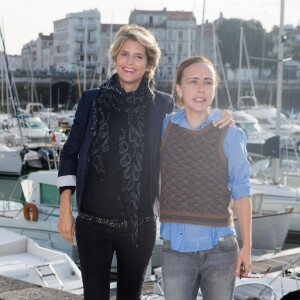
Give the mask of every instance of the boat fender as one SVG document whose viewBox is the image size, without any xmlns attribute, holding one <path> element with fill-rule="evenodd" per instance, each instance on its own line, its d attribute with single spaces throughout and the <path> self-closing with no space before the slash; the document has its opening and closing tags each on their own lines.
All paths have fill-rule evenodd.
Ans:
<svg viewBox="0 0 300 300">
<path fill-rule="evenodd" d="M 23 211 L 24 217 L 27 221 L 31 220 L 30 213 L 30 209 L 32 212 L 32 221 L 37 221 L 38 219 L 38 210 L 37 206 L 33 203 L 26 203 L 23 208 Z"/>
</svg>

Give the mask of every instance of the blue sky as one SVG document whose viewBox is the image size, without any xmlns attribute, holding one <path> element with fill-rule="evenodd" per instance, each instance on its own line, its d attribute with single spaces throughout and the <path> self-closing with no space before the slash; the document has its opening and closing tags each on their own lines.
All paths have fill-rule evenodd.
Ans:
<svg viewBox="0 0 300 300">
<path fill-rule="evenodd" d="M 53 21 L 64 18 L 66 14 L 73 13 L 96 8 L 101 12 L 101 23 L 127 23 L 129 18 L 130 12 L 135 9 L 156 10 L 160 10 L 165 7 L 169 10 L 178 10 L 193 11 L 199 25 L 202 21 L 203 5 L 203 0 L 98 0 L 0 0 L 0 23 L 5 34 L 6 50 L 8 54 L 20 54 L 22 46 L 31 40 L 35 40 L 40 32 L 46 34 L 53 32 Z M 225 18 L 239 18 L 247 20 L 254 19 L 261 21 L 264 27 L 268 32 L 275 25 L 279 25 L 280 19 L 280 10 L 281 0 L 206 0 L 204 20 L 212 21 L 219 17 L 221 11 Z M 300 0 L 285 0 L 285 4 L 284 23 L 295 25 L 300 21 Z M 0 51 L 3 49 L 1 44 Z"/>
</svg>

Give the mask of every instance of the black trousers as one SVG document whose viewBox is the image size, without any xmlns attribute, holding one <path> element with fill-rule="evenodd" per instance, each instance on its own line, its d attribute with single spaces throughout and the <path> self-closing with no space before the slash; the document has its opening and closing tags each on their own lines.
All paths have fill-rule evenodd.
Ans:
<svg viewBox="0 0 300 300">
<path fill-rule="evenodd" d="M 76 236 L 83 282 L 85 300 L 110 300 L 110 274 L 111 264 L 114 252 L 116 253 L 117 263 L 117 300 L 139 300 L 144 279 L 144 275 L 149 261 L 152 255 L 153 248 L 155 243 L 156 229 L 156 221 L 152 220 L 143 224 L 139 225 L 139 230 L 138 247 L 132 243 L 131 236 L 131 231 L 127 229 L 112 228 L 105 225 L 90 221 L 77 216 L 76 225 Z"/>
</svg>

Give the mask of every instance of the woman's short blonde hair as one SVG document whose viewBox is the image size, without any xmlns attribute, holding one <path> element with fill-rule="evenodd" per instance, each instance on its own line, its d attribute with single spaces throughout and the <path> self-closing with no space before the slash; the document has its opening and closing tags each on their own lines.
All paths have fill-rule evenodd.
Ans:
<svg viewBox="0 0 300 300">
<path fill-rule="evenodd" d="M 156 40 L 154 36 L 150 31 L 143 27 L 135 24 L 128 24 L 130 25 L 125 25 L 120 28 L 116 34 L 115 39 L 113 43 L 110 47 L 109 51 L 112 62 L 115 62 L 118 54 L 122 46 L 125 41 L 130 40 L 137 41 L 145 47 L 145 49 L 147 60 L 147 66 L 149 70 L 145 71 L 149 82 L 153 79 L 155 71 L 158 65 L 161 54 L 161 52 L 159 48 Z"/>
</svg>

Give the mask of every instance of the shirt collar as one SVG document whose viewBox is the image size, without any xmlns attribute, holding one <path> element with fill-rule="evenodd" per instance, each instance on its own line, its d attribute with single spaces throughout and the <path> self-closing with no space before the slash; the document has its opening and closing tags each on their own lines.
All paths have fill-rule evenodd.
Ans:
<svg viewBox="0 0 300 300">
<path fill-rule="evenodd" d="M 206 120 L 199 124 L 199 126 L 195 129 L 198 130 L 199 130 L 207 126 L 214 121 L 220 120 L 221 116 L 221 112 L 220 109 L 212 109 L 209 113 L 208 117 Z M 184 110 L 180 110 L 177 115 L 179 117 L 175 119 L 173 123 L 177 124 L 181 127 L 188 128 L 190 129 L 190 127 L 186 119 Z"/>
</svg>

